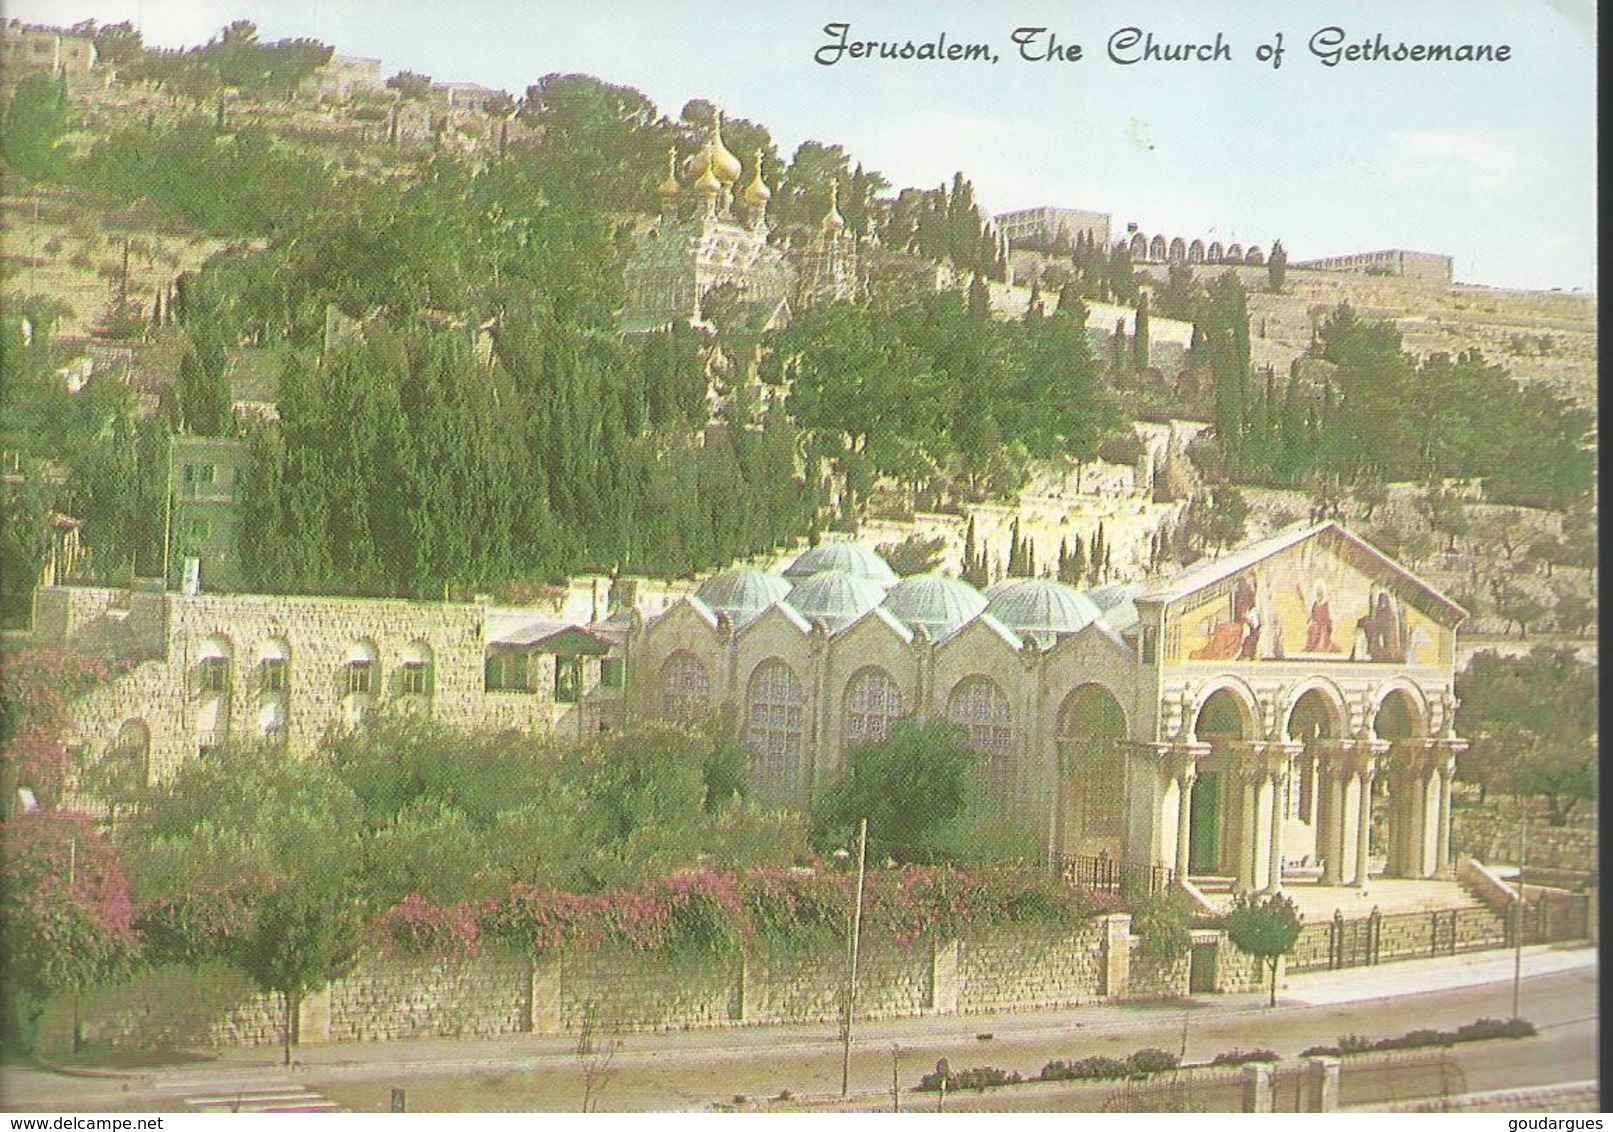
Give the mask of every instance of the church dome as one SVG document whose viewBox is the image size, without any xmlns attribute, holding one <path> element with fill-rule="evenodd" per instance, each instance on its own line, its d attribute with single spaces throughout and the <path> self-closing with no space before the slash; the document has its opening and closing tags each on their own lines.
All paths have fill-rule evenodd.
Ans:
<svg viewBox="0 0 1613 1132">
<path fill-rule="evenodd" d="M 741 566 L 713 575 L 702 582 L 696 591 L 696 596 L 713 610 L 728 613 L 737 625 L 748 621 L 776 602 L 784 599 L 790 591 L 790 583 L 783 577 L 765 572 L 755 567 Z"/>
<path fill-rule="evenodd" d="M 772 195 L 762 176 L 763 149 L 757 149 L 755 154 L 754 177 L 745 189 L 744 200 L 747 205 L 754 208 L 764 206 Z"/>
<path fill-rule="evenodd" d="M 878 554 L 860 545 L 847 542 L 825 542 L 804 552 L 782 573 L 790 579 L 801 579 L 827 571 L 841 571 L 884 587 L 892 586 L 899 580 L 898 576 Z"/>
<path fill-rule="evenodd" d="M 839 570 L 829 570 L 814 574 L 796 583 L 790 591 L 786 602 L 808 620 L 822 619 L 832 631 L 836 631 L 879 604 L 886 594 L 883 588 L 870 580 Z"/>
<path fill-rule="evenodd" d="M 676 149 L 670 146 L 667 151 L 668 167 L 666 177 L 658 187 L 658 193 L 665 198 L 676 197 L 680 192 L 680 187 L 676 173 Z"/>
<path fill-rule="evenodd" d="M 1041 634 L 1061 634 L 1077 632 L 1100 616 L 1100 611 L 1096 604 L 1084 594 L 1067 585 L 1048 579 L 1026 579 L 1003 587 L 992 596 L 985 610 L 1006 626 L 1017 631 Z"/>
<path fill-rule="evenodd" d="M 703 171 L 693 184 L 694 190 L 702 196 L 715 197 L 721 194 L 723 190 L 723 185 L 713 173 L 713 156 L 709 144 L 704 155 L 706 159 Z"/>
<path fill-rule="evenodd" d="M 924 628 L 934 641 L 948 636 L 987 608 L 987 599 L 969 584 L 943 575 L 931 573 L 904 578 L 891 589 L 884 602 L 884 608 L 910 628 Z"/>
<path fill-rule="evenodd" d="M 724 145 L 721 134 L 721 114 L 719 110 L 714 117 L 711 145 L 712 157 L 711 168 L 717 179 L 724 188 L 730 187 L 738 180 L 742 170 L 740 160 Z"/>
<path fill-rule="evenodd" d="M 846 222 L 837 207 L 838 183 L 835 179 L 830 181 L 830 197 L 828 210 L 821 222 L 821 230 L 826 234 L 832 235 L 840 232 L 846 227 Z"/>
</svg>

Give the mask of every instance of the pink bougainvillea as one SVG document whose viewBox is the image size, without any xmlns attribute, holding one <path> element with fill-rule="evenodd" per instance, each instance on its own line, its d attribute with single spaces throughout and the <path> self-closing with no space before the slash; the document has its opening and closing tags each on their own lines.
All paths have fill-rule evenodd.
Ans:
<svg viewBox="0 0 1613 1132">
<path fill-rule="evenodd" d="M 8 977 L 14 984 L 41 998 L 56 990 L 77 989 L 114 978 L 132 964 L 139 946 L 128 882 L 118 855 L 87 815 L 57 811 L 37 811 L 13 816 L 5 823 L 5 870 L 0 876 L 0 934 Z"/>
</svg>

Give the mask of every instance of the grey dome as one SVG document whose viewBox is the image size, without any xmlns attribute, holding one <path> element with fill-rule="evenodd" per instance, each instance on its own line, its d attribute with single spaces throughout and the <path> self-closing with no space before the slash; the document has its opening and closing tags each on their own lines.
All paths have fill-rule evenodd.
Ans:
<svg viewBox="0 0 1613 1132">
<path fill-rule="evenodd" d="M 1108 611 L 1132 598 L 1138 590 L 1136 586 L 1125 583 L 1113 583 L 1084 592 L 1100 610 Z"/>
<path fill-rule="evenodd" d="M 1027 579 L 999 589 L 989 600 L 986 611 L 1006 626 L 1017 631 L 1041 634 L 1060 634 L 1077 632 L 1100 616 L 1100 610 L 1090 598 L 1070 586 L 1048 579 Z"/>
<path fill-rule="evenodd" d="M 905 578 L 890 590 L 884 601 L 885 609 L 910 628 L 923 628 L 935 641 L 946 637 L 986 609 L 988 600 L 968 583 L 938 574 L 931 573 Z"/>
<path fill-rule="evenodd" d="M 696 590 L 696 596 L 713 610 L 728 613 L 736 623 L 744 623 L 787 595 L 791 587 L 786 578 L 749 566 L 740 566 L 716 574 L 704 580 Z"/>
<path fill-rule="evenodd" d="M 884 589 L 873 582 L 842 571 L 834 570 L 815 574 L 795 583 L 786 602 L 808 620 L 821 618 L 832 631 L 838 630 L 879 604 L 885 595 Z"/>
<path fill-rule="evenodd" d="M 846 542 L 826 542 L 805 551 L 783 572 L 786 577 L 797 580 L 828 571 L 840 571 L 885 587 L 893 586 L 899 579 L 890 566 L 875 552 L 857 544 Z"/>
</svg>

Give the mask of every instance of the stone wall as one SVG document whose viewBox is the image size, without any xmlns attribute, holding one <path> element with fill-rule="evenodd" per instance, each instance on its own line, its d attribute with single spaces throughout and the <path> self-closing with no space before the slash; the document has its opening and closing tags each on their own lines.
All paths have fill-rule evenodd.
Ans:
<svg viewBox="0 0 1613 1132">
<path fill-rule="evenodd" d="M 988 1013 L 1059 1008 L 1093 1001 L 1100 998 L 1104 966 L 1102 920 L 1064 936 L 1053 936 L 1044 931 L 1025 928 L 997 931 L 988 936 L 966 940 L 960 950 L 958 969 L 958 1013 Z"/>
<path fill-rule="evenodd" d="M 1528 864 L 1533 869 L 1559 870 L 1589 877 L 1598 874 L 1598 831 L 1594 825 L 1553 827 L 1531 821 L 1527 837 Z M 1515 863 L 1518 853 L 1518 826 L 1516 817 L 1488 810 L 1459 808 L 1452 811 L 1452 850 L 1458 856 L 1472 856 L 1481 861 Z"/>
<path fill-rule="evenodd" d="M 540 654 L 532 693 L 487 690 L 484 666 L 492 634 L 488 607 L 481 604 L 303 596 L 145 593 L 82 586 L 37 590 L 35 640 L 45 646 L 114 652 L 143 661 L 80 699 L 73 705 L 79 740 L 94 759 L 131 723 L 149 732 L 148 773 L 158 780 L 197 752 L 232 736 L 258 738 L 276 721 L 293 753 L 312 749 L 330 729 L 384 713 L 427 714 L 452 726 L 479 729 L 507 728 L 577 740 L 595 735 L 601 719 L 615 714 L 619 693 L 599 688 L 599 659 L 583 658 L 579 703 L 557 703 L 553 697 L 554 657 Z M 370 694 L 352 695 L 345 681 L 356 649 L 373 656 Z M 224 689 L 215 693 L 204 686 L 204 660 L 225 657 Z M 411 694 L 405 685 L 405 664 L 425 659 L 426 694 Z M 267 688 L 262 661 L 270 654 L 284 658 L 283 687 L 278 691 Z"/>
<path fill-rule="evenodd" d="M 776 950 L 745 956 L 655 956 L 601 952 L 546 957 L 537 962 L 497 950 L 453 961 L 371 956 L 352 974 L 304 1000 L 298 1020 L 303 1043 L 575 1031 L 589 1015 L 600 1025 L 631 1030 L 681 1029 L 730 1025 L 833 1022 L 841 1012 L 846 955 L 838 945 L 807 950 Z M 1174 997 L 1186 992 L 1188 961 L 1130 963 L 1138 941 L 1129 934 L 1129 916 L 1100 917 L 1071 930 L 1019 927 L 976 933 L 958 941 L 901 946 L 892 941 L 870 940 L 859 953 L 857 1016 L 866 1019 L 1039 1010 L 1121 999 Z M 146 1048 L 245 1046 L 279 1043 L 283 1013 L 277 998 L 261 994 L 238 972 L 220 964 L 195 969 L 163 968 L 145 973 L 125 985 L 86 994 L 82 1004 L 85 1036 L 95 1045 Z M 71 1003 L 64 997 L 52 1003 L 42 1028 L 42 1050 L 66 1049 L 71 1035 Z"/>
<path fill-rule="evenodd" d="M 193 968 L 159 967 L 121 986 L 91 990 L 82 995 L 81 1012 L 85 1040 L 93 1045 L 141 1048 L 164 1048 L 268 1045 L 282 1041 L 284 1011 L 278 997 L 261 994 L 243 974 L 219 963 Z M 72 1004 L 66 996 L 57 996 L 41 1020 L 40 1051 L 57 1052 L 71 1048 Z"/>
<path fill-rule="evenodd" d="M 446 961 L 394 959 L 371 962 L 329 988 L 329 1040 L 335 1042 L 390 1040 L 417 1037 L 480 1037 L 532 1030 L 532 968 L 529 962 L 509 955 L 489 954 L 469 959 Z"/>
<path fill-rule="evenodd" d="M 1147 956 L 1141 951 L 1141 939 L 1132 936 L 1128 992 L 1128 998 L 1137 1001 L 1177 999 L 1188 995 L 1191 961 L 1191 952 L 1169 959 Z"/>
</svg>

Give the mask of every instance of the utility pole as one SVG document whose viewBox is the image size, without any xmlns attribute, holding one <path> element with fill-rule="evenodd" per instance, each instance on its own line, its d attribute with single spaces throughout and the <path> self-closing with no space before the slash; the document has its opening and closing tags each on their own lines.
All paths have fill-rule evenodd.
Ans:
<svg viewBox="0 0 1613 1132">
<path fill-rule="evenodd" d="M 1527 817 L 1525 814 L 1519 824 L 1519 839 L 1517 893 L 1515 904 L 1514 939 L 1514 971 L 1512 1009 L 1511 1018 L 1516 1019 L 1521 1018 L 1521 978 L 1524 916 L 1527 905 L 1524 874 L 1527 858 Z"/>
<path fill-rule="evenodd" d="M 867 827 L 867 819 L 863 818 L 860 824 L 855 902 L 851 928 L 848 940 L 848 967 L 845 994 L 845 1013 L 843 1023 L 843 1046 L 841 1096 L 846 1097 L 849 1093 L 849 1071 L 856 978 L 865 871 Z"/>
</svg>

